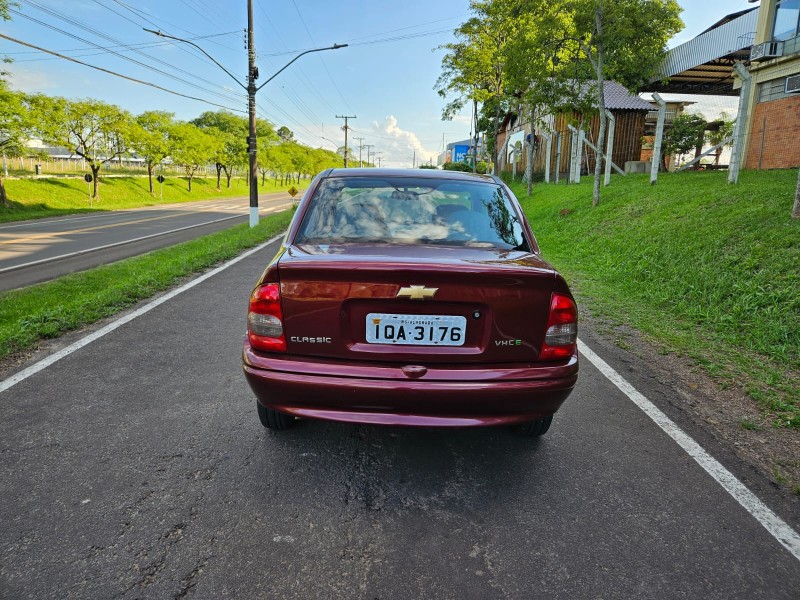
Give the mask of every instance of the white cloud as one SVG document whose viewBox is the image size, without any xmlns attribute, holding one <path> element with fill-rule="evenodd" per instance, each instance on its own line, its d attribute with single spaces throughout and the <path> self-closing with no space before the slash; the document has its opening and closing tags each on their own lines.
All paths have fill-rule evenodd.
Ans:
<svg viewBox="0 0 800 600">
<path fill-rule="evenodd" d="M 415 152 L 416 154 L 417 165 L 431 160 L 435 161 L 438 152 L 425 149 L 417 136 L 414 132 L 404 130 L 398 126 L 397 118 L 392 115 L 388 115 L 381 124 L 373 120 L 372 127 L 374 132 L 384 138 L 380 143 L 380 149 L 383 153 L 382 165 L 393 167 L 410 167 Z M 386 140 L 387 136 L 392 139 Z"/>
<path fill-rule="evenodd" d="M 27 93 L 35 93 L 58 88 L 60 82 L 51 74 L 39 71 L 33 71 L 20 68 L 12 63 L 6 67 L 9 74 L 8 79 L 11 87 L 15 90 Z"/>
</svg>

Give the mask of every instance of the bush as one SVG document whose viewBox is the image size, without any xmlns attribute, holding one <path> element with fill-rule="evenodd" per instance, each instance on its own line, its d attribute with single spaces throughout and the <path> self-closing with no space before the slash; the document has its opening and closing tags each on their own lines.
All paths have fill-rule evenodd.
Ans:
<svg viewBox="0 0 800 600">
<path fill-rule="evenodd" d="M 471 172 L 473 167 L 463 162 L 447 162 L 443 164 L 443 169 L 452 171 Z"/>
<path fill-rule="evenodd" d="M 420 169 L 432 169 L 437 170 L 438 168 L 437 166 L 430 164 L 424 164 L 419 166 Z"/>
<path fill-rule="evenodd" d="M 476 164 L 475 171 L 480 174 L 485 174 L 489 171 L 489 167 L 487 162 L 483 161 L 478 161 Z"/>
</svg>

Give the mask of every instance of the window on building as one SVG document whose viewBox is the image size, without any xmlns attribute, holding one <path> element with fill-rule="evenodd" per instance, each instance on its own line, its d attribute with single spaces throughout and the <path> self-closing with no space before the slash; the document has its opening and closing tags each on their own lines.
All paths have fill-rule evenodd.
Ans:
<svg viewBox="0 0 800 600">
<path fill-rule="evenodd" d="M 778 0 L 774 29 L 773 30 L 773 39 L 778 40 L 786 40 L 794 37 L 798 35 L 798 29 L 800 25 L 800 0 Z"/>
</svg>

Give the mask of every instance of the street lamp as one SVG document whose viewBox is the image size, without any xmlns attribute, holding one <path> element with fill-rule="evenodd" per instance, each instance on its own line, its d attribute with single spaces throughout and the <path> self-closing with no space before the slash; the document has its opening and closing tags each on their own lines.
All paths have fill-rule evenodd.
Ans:
<svg viewBox="0 0 800 600">
<path fill-rule="evenodd" d="M 320 136 L 320 139 L 326 140 L 334 145 L 335 150 L 338 149 L 338 145 L 332 140 L 323 136 Z"/>
<path fill-rule="evenodd" d="M 247 85 L 242 84 L 235 76 L 202 48 L 196 44 L 188 40 L 163 33 L 161 31 L 146 29 L 144 30 L 159 36 L 186 43 L 195 47 L 211 60 L 226 73 L 241 87 L 247 91 L 249 124 L 248 147 L 250 174 L 250 228 L 255 227 L 259 222 L 258 209 L 258 181 L 257 160 L 256 109 L 255 97 L 257 92 L 302 56 L 311 53 L 329 50 L 334 50 L 348 46 L 348 44 L 336 44 L 326 47 L 307 50 L 298 54 L 285 65 L 257 87 L 255 82 L 258 77 L 258 70 L 255 64 L 255 51 L 254 44 L 252 0 L 248 0 L 248 72 Z"/>
</svg>

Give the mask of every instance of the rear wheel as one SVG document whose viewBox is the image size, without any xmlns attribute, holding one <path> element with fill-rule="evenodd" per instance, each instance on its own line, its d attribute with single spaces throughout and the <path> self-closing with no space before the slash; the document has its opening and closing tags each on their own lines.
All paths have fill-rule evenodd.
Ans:
<svg viewBox="0 0 800 600">
<path fill-rule="evenodd" d="M 263 406 L 260 402 L 256 401 L 259 419 L 261 423 L 264 427 L 274 431 L 280 431 L 288 429 L 294 426 L 295 420 L 293 416 L 273 410 Z"/>
<path fill-rule="evenodd" d="M 553 416 L 551 415 L 541 419 L 526 423 L 520 426 L 519 430 L 522 435 L 533 437 L 537 437 L 545 434 L 549 429 L 552 422 Z"/>
</svg>

